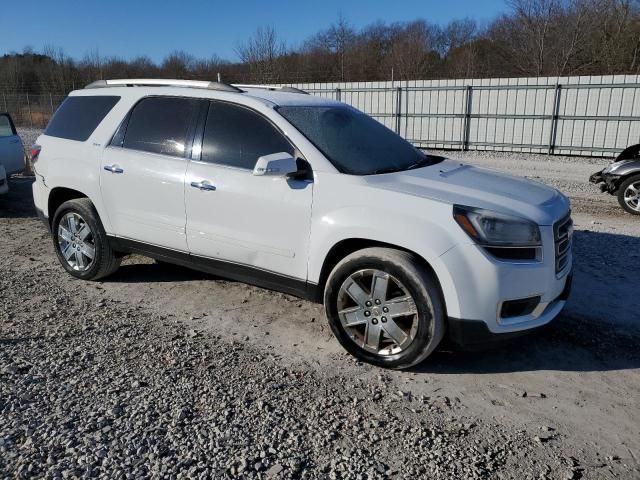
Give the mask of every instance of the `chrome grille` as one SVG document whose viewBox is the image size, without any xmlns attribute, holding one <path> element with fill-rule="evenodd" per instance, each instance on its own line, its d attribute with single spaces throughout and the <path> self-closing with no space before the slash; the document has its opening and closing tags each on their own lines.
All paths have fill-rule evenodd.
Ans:
<svg viewBox="0 0 640 480">
<path fill-rule="evenodd" d="M 573 223 L 569 213 L 567 215 L 554 224 L 555 263 L 556 274 L 562 272 L 568 264 L 570 259 L 573 234 Z"/>
</svg>

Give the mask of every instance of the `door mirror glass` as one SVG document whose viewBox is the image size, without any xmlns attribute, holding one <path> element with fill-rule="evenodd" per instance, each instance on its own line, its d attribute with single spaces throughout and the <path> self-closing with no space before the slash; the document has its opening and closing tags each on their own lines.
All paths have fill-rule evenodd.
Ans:
<svg viewBox="0 0 640 480">
<path fill-rule="evenodd" d="M 284 152 L 281 152 L 259 157 L 253 171 L 253 175 L 261 176 L 285 177 L 298 171 L 295 158 L 288 153 Z"/>
</svg>

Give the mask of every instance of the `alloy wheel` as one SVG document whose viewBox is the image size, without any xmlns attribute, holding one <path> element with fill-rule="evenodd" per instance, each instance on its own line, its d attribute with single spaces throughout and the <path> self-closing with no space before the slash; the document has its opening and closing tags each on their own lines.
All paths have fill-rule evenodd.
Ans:
<svg viewBox="0 0 640 480">
<path fill-rule="evenodd" d="M 337 298 L 338 314 L 342 325 L 350 339 L 362 349 L 383 356 L 394 355 L 406 350 L 415 338 L 418 327 L 418 312 L 413 298 L 406 287 L 396 278 L 386 272 L 376 269 L 364 269 L 351 274 L 341 285 Z"/>
<path fill-rule="evenodd" d="M 627 205 L 630 208 L 636 211 L 640 211 L 640 181 L 629 184 L 625 190 L 624 195 L 624 200 Z"/>
<path fill-rule="evenodd" d="M 58 247 L 62 256 L 70 267 L 74 270 L 82 272 L 88 270 L 93 264 L 95 256 L 95 241 L 93 233 L 87 222 L 78 214 L 74 212 L 69 212 L 62 217 L 58 226 Z"/>
</svg>

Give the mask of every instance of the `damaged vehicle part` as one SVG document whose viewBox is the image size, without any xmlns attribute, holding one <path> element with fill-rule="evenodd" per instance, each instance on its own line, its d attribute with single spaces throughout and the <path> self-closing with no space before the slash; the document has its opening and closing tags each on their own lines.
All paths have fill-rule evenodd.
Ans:
<svg viewBox="0 0 640 480">
<path fill-rule="evenodd" d="M 619 202 L 622 208 L 629 213 L 636 215 L 640 215 L 640 143 L 629 147 L 622 152 L 615 160 L 602 170 L 591 175 L 589 179 L 591 183 L 599 184 L 600 190 L 617 196 Z"/>
</svg>

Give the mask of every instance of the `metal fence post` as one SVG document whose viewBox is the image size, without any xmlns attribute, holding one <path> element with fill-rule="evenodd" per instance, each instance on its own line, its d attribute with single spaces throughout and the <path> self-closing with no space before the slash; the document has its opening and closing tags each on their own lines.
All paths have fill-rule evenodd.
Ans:
<svg viewBox="0 0 640 480">
<path fill-rule="evenodd" d="M 33 122 L 31 108 L 30 102 L 28 93 L 27 92 L 26 97 L 27 104 L 28 110 L 30 123 L 30 127 L 33 128 Z"/>
<path fill-rule="evenodd" d="M 549 140 L 548 155 L 552 155 L 554 153 L 557 134 L 559 112 L 561 89 L 562 86 L 556 82 L 555 89 L 553 110 L 551 118 L 550 135 Z"/>
<path fill-rule="evenodd" d="M 341 100 L 341 90 L 340 88 L 336 88 L 335 91 L 335 97 L 336 101 L 340 102 Z"/>
<path fill-rule="evenodd" d="M 52 94 L 50 93 L 49 92 L 50 106 L 50 112 L 52 116 L 54 112 L 53 105 Z"/>
<path fill-rule="evenodd" d="M 401 115 L 401 108 L 402 92 L 402 88 L 397 86 L 396 91 L 396 110 L 395 114 L 396 118 L 395 132 L 400 135 Z"/>
<path fill-rule="evenodd" d="M 469 146 L 470 128 L 471 115 L 472 99 L 472 86 L 468 85 L 465 92 L 466 92 L 464 117 L 461 144 L 463 151 L 467 151 Z"/>
<path fill-rule="evenodd" d="M 6 99 L 6 95 L 3 91 L 3 95 L 4 111 L 7 112 L 8 112 L 7 100 Z"/>
</svg>

